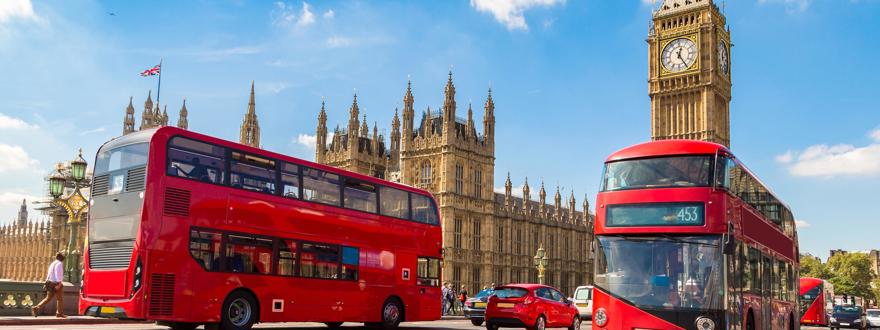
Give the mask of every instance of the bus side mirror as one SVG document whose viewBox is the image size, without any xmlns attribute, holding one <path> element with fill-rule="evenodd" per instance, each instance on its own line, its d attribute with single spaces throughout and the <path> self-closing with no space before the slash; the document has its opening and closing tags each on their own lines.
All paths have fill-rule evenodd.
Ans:
<svg viewBox="0 0 880 330">
<path fill-rule="evenodd" d="M 734 228 L 732 223 L 728 223 L 728 233 L 724 234 L 722 238 L 723 250 L 724 255 L 734 255 L 736 246 L 733 238 L 734 234 Z"/>
</svg>

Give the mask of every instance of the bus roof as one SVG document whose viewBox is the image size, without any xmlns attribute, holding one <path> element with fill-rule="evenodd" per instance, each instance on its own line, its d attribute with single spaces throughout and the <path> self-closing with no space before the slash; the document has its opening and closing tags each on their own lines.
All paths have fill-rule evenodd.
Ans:
<svg viewBox="0 0 880 330">
<path fill-rule="evenodd" d="M 208 143 L 223 144 L 224 147 L 232 147 L 239 150 L 278 159 L 283 161 L 292 162 L 317 169 L 331 172 L 368 182 L 379 183 L 389 187 L 393 187 L 417 193 L 428 196 L 433 196 L 429 191 L 398 183 L 384 180 L 334 167 L 313 162 L 263 149 L 255 148 L 234 142 L 171 126 L 165 126 L 157 129 L 152 129 L 140 131 L 112 139 L 106 143 L 101 147 L 114 147 L 141 142 L 147 142 L 151 140 L 153 136 L 160 135 L 172 136 L 177 135 L 192 137 Z"/>
<path fill-rule="evenodd" d="M 611 154 L 606 160 L 606 162 L 618 161 L 619 160 L 660 156 L 695 154 L 714 154 L 719 151 L 730 153 L 728 149 L 722 145 L 710 142 L 691 140 L 663 140 L 643 143 L 627 147 L 619 150 Z"/>
</svg>

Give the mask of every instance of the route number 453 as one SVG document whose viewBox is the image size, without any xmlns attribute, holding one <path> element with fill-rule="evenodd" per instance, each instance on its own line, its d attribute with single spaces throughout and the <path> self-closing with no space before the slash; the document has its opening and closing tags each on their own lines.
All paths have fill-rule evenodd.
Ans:
<svg viewBox="0 0 880 330">
<path fill-rule="evenodd" d="M 699 222 L 700 217 L 698 212 L 699 208 L 697 207 L 683 207 L 678 211 L 677 217 L 680 222 L 687 223 L 692 223 Z"/>
</svg>

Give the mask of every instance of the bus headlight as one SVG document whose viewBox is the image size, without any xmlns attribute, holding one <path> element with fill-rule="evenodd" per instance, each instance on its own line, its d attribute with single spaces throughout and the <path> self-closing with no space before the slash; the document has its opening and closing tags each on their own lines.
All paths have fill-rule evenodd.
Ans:
<svg viewBox="0 0 880 330">
<path fill-rule="evenodd" d="M 599 308 L 596 312 L 596 313 L 593 317 L 594 321 L 597 325 L 601 327 L 606 325 L 608 320 L 606 312 L 604 308 Z"/>
<path fill-rule="evenodd" d="M 696 319 L 696 323 L 697 329 L 702 330 L 714 330 L 715 328 L 715 323 L 712 319 L 705 317 L 700 317 Z"/>
</svg>

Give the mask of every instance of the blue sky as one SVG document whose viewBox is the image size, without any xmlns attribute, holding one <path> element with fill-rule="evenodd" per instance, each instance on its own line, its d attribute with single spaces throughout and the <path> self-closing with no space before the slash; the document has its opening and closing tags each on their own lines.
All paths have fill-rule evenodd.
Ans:
<svg viewBox="0 0 880 330">
<path fill-rule="evenodd" d="M 651 1 L 533 0 L 383 2 L 290 1 L 72 1 L 2 0 L 0 10 L 0 115 L 0 222 L 13 217 L 21 198 L 44 195 L 42 179 L 57 161 L 70 159 L 81 146 L 90 160 L 100 143 L 120 133 L 124 109 L 132 95 L 139 118 L 148 89 L 156 93 L 156 79 L 137 76 L 164 57 L 162 99 L 175 123 L 182 100 L 186 97 L 191 129 L 235 141 L 246 106 L 250 81 L 254 80 L 264 148 L 313 160 L 313 137 L 322 96 L 326 98 L 330 126 L 345 122 L 353 91 L 357 91 L 361 111 L 387 131 L 394 108 L 400 106 L 408 77 L 413 81 L 416 109 L 439 108 L 447 71 L 452 67 L 461 111 L 472 101 L 478 121 L 490 85 L 496 102 L 497 136 L 495 187 L 501 187 L 508 170 L 517 188 L 528 175 L 533 192 L 542 178 L 552 192 L 558 184 L 566 195 L 595 200 L 602 160 L 614 150 L 650 139 L 646 36 L 651 15 Z M 801 250 L 825 257 L 831 248 L 860 249 L 880 248 L 876 188 L 880 180 L 880 71 L 876 63 L 880 50 L 880 0 L 738 0 L 724 6 L 732 32 L 733 101 L 731 105 L 732 149 L 791 207 L 800 222 Z"/>
</svg>

